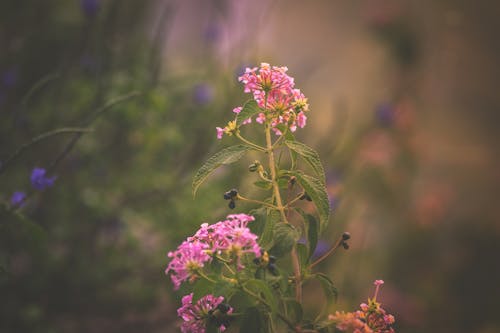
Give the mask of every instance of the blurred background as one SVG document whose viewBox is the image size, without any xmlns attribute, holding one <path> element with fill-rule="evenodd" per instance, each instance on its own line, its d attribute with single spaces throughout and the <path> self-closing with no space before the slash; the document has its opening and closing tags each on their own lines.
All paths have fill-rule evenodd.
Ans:
<svg viewBox="0 0 500 333">
<path fill-rule="evenodd" d="M 176 310 L 181 300 L 164 273 L 168 252 L 205 221 L 214 222 L 230 213 L 221 194 L 229 188 L 249 189 L 241 176 L 247 164 L 220 170 L 193 200 L 190 183 L 195 170 L 214 152 L 233 142 L 231 137 L 216 141 L 214 128 L 228 122 L 232 109 L 247 100 L 236 77 L 245 67 L 265 62 L 286 67 L 310 102 L 308 126 L 296 133 L 301 140 L 319 151 L 327 171 L 328 188 L 334 213 L 322 243 L 326 248 L 345 230 L 353 235 L 350 250 L 337 252 L 319 268 L 330 275 L 341 293 L 332 310 L 353 310 L 373 292 L 373 279 L 386 280 L 379 299 L 396 318 L 397 332 L 500 332 L 500 266 L 499 151 L 500 71 L 499 6 L 497 2 L 455 0 L 429 1 L 363 0 L 344 1 L 184 0 L 4 0 L 0 1 L 0 195 L 0 332 L 177 332 Z M 55 183 L 42 191 L 33 189 L 29 178 L 34 167 L 44 168 Z M 90 133 L 63 132 L 22 147 L 41 134 L 62 128 L 92 128 Z M 318 302 L 313 290 L 306 302 Z M 246 212 L 251 205 L 236 208 Z"/>
</svg>

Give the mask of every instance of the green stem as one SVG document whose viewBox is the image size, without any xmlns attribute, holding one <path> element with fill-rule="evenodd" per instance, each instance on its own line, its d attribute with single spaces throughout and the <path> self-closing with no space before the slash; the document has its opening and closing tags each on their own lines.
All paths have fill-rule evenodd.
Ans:
<svg viewBox="0 0 500 333">
<path fill-rule="evenodd" d="M 265 148 L 258 145 L 248 140 L 241 136 L 242 135 L 238 132 L 240 131 L 236 131 L 235 136 L 242 141 L 248 145 L 254 148 L 259 151 L 264 152 L 267 150 Z"/>
<path fill-rule="evenodd" d="M 338 239 L 334 246 L 326 253 L 310 265 L 309 266 L 308 268 L 311 269 L 329 256 L 341 245 L 342 241 L 342 236 L 338 238 Z"/>
<path fill-rule="evenodd" d="M 302 332 L 300 328 L 295 326 L 287 317 L 282 314 L 278 312 L 275 314 L 292 330 L 297 333 Z M 243 286 L 241 286 L 241 288 L 244 292 L 253 297 L 263 304 L 265 305 L 270 309 L 272 308 L 271 307 L 268 302 L 259 295 L 254 293 L 248 289 Z"/>
<path fill-rule="evenodd" d="M 280 192 L 279 185 L 277 181 L 276 166 L 271 135 L 271 131 L 270 122 L 266 120 L 265 128 L 265 132 L 269 166 L 276 204 L 277 208 L 280 213 L 284 223 L 289 223 L 286 215 L 285 208 L 283 204 Z M 294 246 L 291 252 L 291 256 L 295 280 L 296 285 L 295 288 L 295 298 L 298 303 L 302 303 L 302 286 L 300 264 L 297 253 L 296 246 Z"/>
<path fill-rule="evenodd" d="M 205 275 L 201 269 L 199 270 L 197 270 L 197 274 L 199 275 L 210 282 L 215 283 L 216 283 L 216 281 L 212 279 Z"/>
<path fill-rule="evenodd" d="M 0 175 L 4 171 L 9 164 L 13 161 L 26 149 L 37 143 L 56 135 L 70 133 L 82 133 L 91 132 L 91 129 L 83 128 L 62 128 L 43 133 L 33 138 L 28 142 L 22 145 L 9 157 L 5 161 L 0 167 Z"/>
<path fill-rule="evenodd" d="M 238 194 L 237 197 L 237 199 L 248 202 L 254 203 L 265 206 L 272 209 L 278 209 L 278 207 L 274 205 L 264 202 L 257 200 L 246 198 Z"/>
</svg>

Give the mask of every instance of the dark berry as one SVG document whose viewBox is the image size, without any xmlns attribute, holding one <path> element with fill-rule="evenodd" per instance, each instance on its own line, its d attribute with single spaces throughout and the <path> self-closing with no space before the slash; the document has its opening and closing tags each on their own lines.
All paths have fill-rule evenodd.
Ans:
<svg viewBox="0 0 500 333">
<path fill-rule="evenodd" d="M 235 204 L 234 200 L 231 199 L 231 200 L 228 205 L 228 206 L 230 209 L 234 209 L 236 205 Z"/>
<path fill-rule="evenodd" d="M 350 239 L 351 237 L 350 233 L 348 232 L 344 232 L 342 235 L 343 242 L 344 241 L 346 241 Z"/>
</svg>

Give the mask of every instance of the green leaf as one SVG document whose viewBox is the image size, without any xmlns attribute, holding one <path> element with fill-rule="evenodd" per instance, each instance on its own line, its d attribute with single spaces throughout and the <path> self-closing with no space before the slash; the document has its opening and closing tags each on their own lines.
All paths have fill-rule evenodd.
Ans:
<svg viewBox="0 0 500 333">
<path fill-rule="evenodd" d="M 241 126 L 244 121 L 253 116 L 256 114 L 261 112 L 261 110 L 258 106 L 255 100 L 251 99 L 244 104 L 241 111 L 236 117 L 236 124 L 238 127 Z"/>
<path fill-rule="evenodd" d="M 196 282 L 196 283 L 193 289 L 193 302 L 197 301 L 198 300 L 202 297 L 208 294 L 211 294 L 213 289 L 213 283 L 205 279 L 201 279 Z"/>
<path fill-rule="evenodd" d="M 266 330 L 266 325 L 264 317 L 257 307 L 249 307 L 244 312 L 241 320 L 240 329 L 239 333 L 264 333 Z"/>
<path fill-rule="evenodd" d="M 316 249 L 318 241 L 319 232 L 318 231 L 318 223 L 316 219 L 313 215 L 309 214 L 306 214 L 305 219 L 307 223 L 307 231 L 309 250 L 309 257 L 311 257 L 314 253 Z"/>
<path fill-rule="evenodd" d="M 286 140 L 285 143 L 288 147 L 288 148 L 297 153 L 310 165 L 313 170 L 315 174 L 322 183 L 325 184 L 325 172 L 320 160 L 319 155 L 315 150 L 308 146 L 298 141 L 294 141 Z"/>
<path fill-rule="evenodd" d="M 316 279 L 317 278 L 321 285 L 323 289 L 327 302 L 327 304 L 331 304 L 332 302 L 336 301 L 338 296 L 338 292 L 336 288 L 330 278 L 326 275 L 322 273 L 317 273 L 314 275 Z"/>
<path fill-rule="evenodd" d="M 235 290 L 232 284 L 231 284 L 226 281 L 217 281 L 213 289 L 213 294 L 216 296 L 223 296 L 227 301 L 234 294 Z"/>
<path fill-rule="evenodd" d="M 286 302 L 286 304 L 288 312 L 288 317 L 291 319 L 294 324 L 296 324 L 302 321 L 303 316 L 303 312 L 302 305 L 298 302 L 294 300 L 290 300 Z"/>
<path fill-rule="evenodd" d="M 263 297 L 266 302 L 270 307 L 270 310 L 274 313 L 276 313 L 278 309 L 278 306 L 276 298 L 273 294 L 271 290 L 269 285 L 263 280 L 253 279 L 246 281 L 245 286 L 254 293 L 259 295 L 259 296 Z"/>
<path fill-rule="evenodd" d="M 274 246 L 271 248 L 270 253 L 278 257 L 282 256 L 289 253 L 297 242 L 300 237 L 300 233 L 296 229 L 295 227 L 290 224 L 286 223 L 277 223 L 274 228 Z"/>
<path fill-rule="evenodd" d="M 300 172 L 292 172 L 292 174 L 296 176 L 297 180 L 310 197 L 314 203 L 318 211 L 320 222 L 320 233 L 325 230 L 328 224 L 330 212 L 330 208 L 328 196 L 325 186 L 321 181 L 314 177 L 304 174 Z"/>
<path fill-rule="evenodd" d="M 300 264 L 302 268 L 305 268 L 306 264 L 307 265 L 309 257 L 308 254 L 308 249 L 306 245 L 299 243 L 295 246 L 297 247 L 297 252 L 299 259 Z"/>
<path fill-rule="evenodd" d="M 259 239 L 259 245 L 263 248 L 267 248 L 271 247 L 273 242 L 274 236 L 274 230 L 275 226 L 280 220 L 280 214 L 278 211 L 274 210 L 268 210 L 267 217 L 266 217 L 264 229 Z"/>
<path fill-rule="evenodd" d="M 259 180 L 254 182 L 254 185 L 258 187 L 266 190 L 270 190 L 272 187 L 272 183 L 263 180 Z"/>
<path fill-rule="evenodd" d="M 220 151 L 208 159 L 202 167 L 198 170 L 193 179 L 192 185 L 193 195 L 195 195 L 198 188 L 210 174 L 222 165 L 230 164 L 235 162 L 242 158 L 246 152 L 252 149 L 251 147 L 244 145 L 234 145 L 226 148 Z"/>
</svg>

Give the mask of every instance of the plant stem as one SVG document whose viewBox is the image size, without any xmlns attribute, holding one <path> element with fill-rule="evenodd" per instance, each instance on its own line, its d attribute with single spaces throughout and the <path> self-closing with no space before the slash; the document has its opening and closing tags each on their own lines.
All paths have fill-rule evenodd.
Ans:
<svg viewBox="0 0 500 333">
<path fill-rule="evenodd" d="M 251 199 L 244 197 L 239 194 L 237 195 L 237 199 L 248 202 L 254 203 L 265 206 L 272 209 L 278 209 L 278 207 L 268 203 L 257 200 Z"/>
<path fill-rule="evenodd" d="M 265 127 L 266 142 L 270 173 L 271 173 L 271 179 L 274 191 L 274 195 L 276 202 L 276 206 L 280 213 L 284 223 L 289 223 L 286 215 L 285 208 L 283 204 L 277 179 L 276 170 L 276 166 L 271 135 L 271 129 L 269 121 L 267 121 Z M 295 297 L 297 302 L 300 303 L 302 302 L 302 286 L 300 264 L 297 253 L 296 246 L 294 246 L 291 252 L 291 256 L 295 280 L 296 285 L 295 288 Z"/>
<path fill-rule="evenodd" d="M 309 266 L 309 269 L 311 269 L 325 259 L 335 251 L 341 244 L 343 239 L 342 240 L 342 236 L 340 236 L 335 244 L 329 251 L 319 258 Z"/>
<path fill-rule="evenodd" d="M 253 148 L 254 148 L 259 151 L 264 152 L 266 151 L 266 149 L 246 139 L 240 135 L 238 131 L 236 131 L 235 136 L 245 143 Z"/>
</svg>

